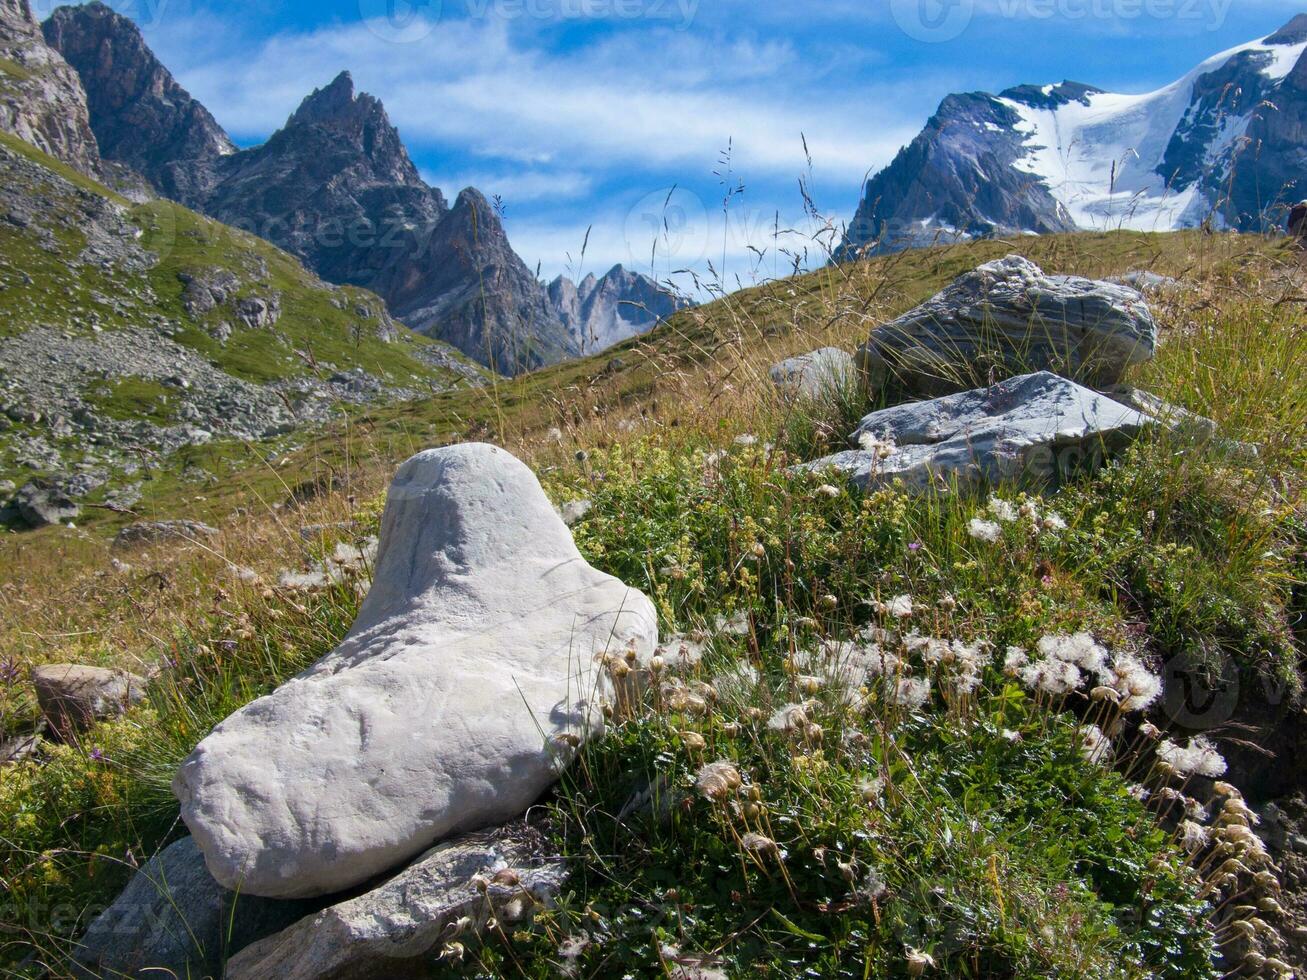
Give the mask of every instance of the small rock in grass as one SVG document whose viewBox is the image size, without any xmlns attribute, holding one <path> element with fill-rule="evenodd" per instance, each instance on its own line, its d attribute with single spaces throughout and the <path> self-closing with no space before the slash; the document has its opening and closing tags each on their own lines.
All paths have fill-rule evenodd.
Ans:
<svg viewBox="0 0 1307 980">
<path fill-rule="evenodd" d="M 52 730 L 60 737 L 66 740 L 100 720 L 119 715 L 145 698 L 147 681 L 137 675 L 121 670 L 78 665 L 60 664 L 39 667 L 33 670 L 32 677 L 39 705 Z"/>
</svg>

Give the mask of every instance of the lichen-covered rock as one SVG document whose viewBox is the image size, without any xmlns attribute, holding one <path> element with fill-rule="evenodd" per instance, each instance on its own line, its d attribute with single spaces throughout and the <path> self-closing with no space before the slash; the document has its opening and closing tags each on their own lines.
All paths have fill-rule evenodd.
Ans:
<svg viewBox="0 0 1307 980">
<path fill-rule="evenodd" d="M 841 453 L 801 467 L 812 471 L 839 470 L 864 489 L 898 481 L 912 491 L 984 485 L 1018 480 L 1040 486 L 1055 482 L 1062 474 L 1101 462 L 1107 453 L 1131 440 L 1154 420 L 1137 411 L 1048 372 L 1014 378 L 994 386 L 932 400 L 901 405 L 867 415 L 851 440 L 861 448 Z"/>
<path fill-rule="evenodd" d="M 185 761 L 173 782 L 184 816 L 218 882 L 244 892 L 277 898 L 337 893 L 405 862 L 444 838 L 519 817 L 555 779 L 575 748 L 601 725 L 597 658 L 612 648 L 649 656 L 657 640 L 655 609 L 645 595 L 588 566 L 530 469 L 502 449 L 473 443 L 422 453 L 401 466 L 390 490 L 371 589 L 349 634 L 337 649 L 302 674 L 228 718 Z"/>
<path fill-rule="evenodd" d="M 39 479 L 29 482 L 19 489 L 13 501 L 19 517 L 31 528 L 39 528 L 76 519 L 80 513 L 80 507 L 63 488 L 54 481 Z"/>
<path fill-rule="evenodd" d="M 1157 327 L 1142 295 L 1129 287 L 1074 277 L 1045 275 L 1038 266 L 1019 256 L 1009 256 L 966 273 L 926 303 L 874 331 L 858 358 L 873 390 L 892 385 L 910 393 L 937 396 L 965 390 L 986 382 L 1046 370 L 1096 386 L 1118 383 L 1128 367 L 1151 360 L 1157 344 Z"/>
<path fill-rule="evenodd" d="M 383 884 L 359 896 L 327 908 L 243 950 L 227 965 L 226 980 L 321 980 L 405 975 L 419 958 L 431 963 L 440 945 L 455 940 L 465 943 L 483 932 L 492 917 L 501 931 L 527 921 L 537 909 L 550 905 L 562 886 L 566 870 L 561 859 L 545 853 L 538 833 L 520 824 L 443 843 Z"/>
</svg>

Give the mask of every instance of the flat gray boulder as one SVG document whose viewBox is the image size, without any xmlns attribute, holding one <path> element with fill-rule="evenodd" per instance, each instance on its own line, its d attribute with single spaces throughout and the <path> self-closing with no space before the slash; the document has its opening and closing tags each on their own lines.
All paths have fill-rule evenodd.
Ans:
<svg viewBox="0 0 1307 980">
<path fill-rule="evenodd" d="M 214 538 L 219 534 L 216 529 L 200 522 L 188 520 L 173 520 L 157 522 L 137 522 L 122 528 L 115 537 L 113 547 L 123 549 L 166 542 L 196 542 Z"/>
<path fill-rule="evenodd" d="M 912 394 L 938 396 L 965 390 L 990 381 L 1046 370 L 1096 387 L 1118 383 L 1129 367 L 1152 359 L 1157 341 L 1157 327 L 1142 294 L 1127 286 L 1075 277 L 1046 275 L 1037 265 L 1019 256 L 1009 256 L 966 273 L 926 303 L 875 330 L 859 354 L 859 362 L 874 392 L 891 385 Z"/>
<path fill-rule="evenodd" d="M 484 933 L 492 917 L 498 930 L 508 930 L 528 920 L 538 909 L 549 906 L 559 893 L 566 873 L 562 861 L 545 854 L 537 833 L 520 824 L 487 833 L 470 835 L 438 846 L 384 884 L 357 897 L 336 904 L 244 949 L 229 962 L 225 980 L 356 980 L 367 977 L 388 978 L 420 973 L 411 969 L 417 961 L 432 965 L 445 943 L 467 943 Z"/>
<path fill-rule="evenodd" d="M 18 515 L 29 527 L 35 529 L 76 519 L 80 513 L 80 507 L 59 483 L 50 480 L 38 479 L 29 482 L 19 489 L 13 499 Z"/>
<path fill-rule="evenodd" d="M 305 672 L 222 722 L 182 765 L 172 784 L 183 815 L 219 883 L 244 893 L 287 898 L 337 893 L 406 862 L 445 838 L 519 817 L 556 779 L 574 751 L 602 725 L 599 656 L 631 647 L 646 658 L 657 644 L 656 611 L 647 597 L 587 565 L 532 472 L 506 451 L 487 445 L 471 444 L 424 452 L 402 465 L 389 491 L 372 587 L 352 628 L 339 647 Z"/>
<path fill-rule="evenodd" d="M 994 386 L 932 400 L 900 405 L 868 415 L 851 438 L 860 447 L 799 467 L 811 471 L 839 470 L 863 489 L 885 485 L 901 480 L 907 489 L 918 491 L 1019 481 L 1036 485 L 1054 484 L 1064 473 L 1097 464 L 1108 453 L 1128 443 L 1154 420 L 1135 410 L 1053 374 L 1044 372 L 1011 379 Z"/>
<path fill-rule="evenodd" d="M 224 963 L 232 953 L 311 914 L 322 903 L 276 901 L 235 894 L 219 886 L 206 869 L 202 853 L 189 836 L 170 845 L 141 868 L 118 898 L 93 921 L 74 952 L 79 975 L 99 977 L 222 977 Z"/>
<path fill-rule="evenodd" d="M 97 721 L 120 715 L 131 706 L 144 700 L 148 682 L 142 677 L 122 670 L 70 664 L 54 664 L 35 668 L 31 675 L 39 706 L 50 727 L 61 739 L 68 740 Z"/>
<path fill-rule="evenodd" d="M 788 359 L 771 366 L 770 377 L 773 383 L 783 394 L 810 399 L 818 399 L 838 391 L 855 377 L 855 364 L 852 355 L 839 348 L 827 347 Z"/>
</svg>

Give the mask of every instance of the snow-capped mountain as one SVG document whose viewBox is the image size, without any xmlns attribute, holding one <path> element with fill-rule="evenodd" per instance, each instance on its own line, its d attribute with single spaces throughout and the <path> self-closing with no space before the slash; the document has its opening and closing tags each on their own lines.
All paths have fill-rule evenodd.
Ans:
<svg viewBox="0 0 1307 980">
<path fill-rule="evenodd" d="M 1162 231 L 1203 225 L 1253 230 L 1283 223 L 1285 206 L 1307 195 L 1307 17 L 1304 13 L 1268 37 L 1219 53 L 1167 87 L 1141 95 L 1115 94 L 1075 82 L 1009 89 L 996 96 L 980 93 L 948 96 L 920 135 L 867 184 L 865 195 L 844 242 L 844 255 L 993 235 L 1039 234 L 1080 229 Z"/>
<path fill-rule="evenodd" d="M 648 276 L 628 270 L 619 263 L 599 279 L 590 273 L 578 284 L 561 275 L 548 286 L 549 300 L 565 325 L 572 331 L 584 353 L 596 353 L 632 337 L 646 332 L 668 317 L 691 304 Z"/>
</svg>

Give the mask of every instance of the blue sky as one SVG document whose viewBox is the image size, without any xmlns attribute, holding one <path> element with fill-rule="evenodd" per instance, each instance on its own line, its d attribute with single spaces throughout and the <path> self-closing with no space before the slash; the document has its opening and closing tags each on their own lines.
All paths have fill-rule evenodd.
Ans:
<svg viewBox="0 0 1307 980">
<path fill-rule="evenodd" d="M 1070 78 L 1121 91 L 1146 91 L 1168 83 L 1220 50 L 1266 35 L 1307 6 L 1307 0 L 639 0 L 416 0 L 172 0 L 112 0 L 111 5 L 137 21 L 162 59 L 242 145 L 265 140 L 309 92 L 348 67 L 360 88 L 382 98 L 425 177 L 452 198 L 466 184 L 502 198 L 509 234 L 518 252 L 544 275 L 601 273 L 617 261 L 661 277 L 688 267 L 733 286 L 784 271 L 822 224 L 804 209 L 798 181 L 804 177 L 819 214 L 837 223 L 852 217 L 864 175 L 885 165 L 948 93 Z M 32 0 L 38 16 L 49 13 L 53 0 Z"/>
</svg>

